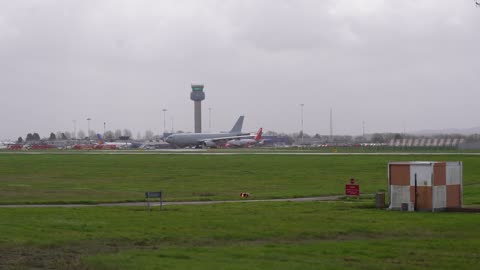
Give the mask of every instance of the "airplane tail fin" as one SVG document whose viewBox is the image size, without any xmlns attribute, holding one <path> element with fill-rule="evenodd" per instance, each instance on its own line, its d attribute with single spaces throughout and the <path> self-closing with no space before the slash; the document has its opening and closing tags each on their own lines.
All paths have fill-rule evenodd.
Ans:
<svg viewBox="0 0 480 270">
<path fill-rule="evenodd" d="M 98 144 L 104 144 L 104 141 L 101 135 L 102 134 L 97 134 L 98 142 Z"/>
<path fill-rule="evenodd" d="M 231 133 L 240 133 L 242 129 L 243 125 L 244 116 L 240 116 L 238 119 L 230 132 Z"/>
<path fill-rule="evenodd" d="M 260 128 L 257 133 L 255 139 L 255 141 L 260 141 L 262 136 L 263 129 L 261 128 Z"/>
</svg>

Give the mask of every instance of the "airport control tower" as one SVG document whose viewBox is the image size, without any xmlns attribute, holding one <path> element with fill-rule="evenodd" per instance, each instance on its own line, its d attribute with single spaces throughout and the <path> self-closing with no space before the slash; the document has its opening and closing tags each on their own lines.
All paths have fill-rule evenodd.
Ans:
<svg viewBox="0 0 480 270">
<path fill-rule="evenodd" d="M 201 101 L 205 99 L 205 94 L 203 91 L 204 85 L 193 85 L 192 83 L 191 88 L 192 86 L 192 91 L 190 97 L 192 98 L 190 99 L 194 101 L 194 127 L 195 133 L 200 133 L 202 132 L 201 123 Z"/>
</svg>

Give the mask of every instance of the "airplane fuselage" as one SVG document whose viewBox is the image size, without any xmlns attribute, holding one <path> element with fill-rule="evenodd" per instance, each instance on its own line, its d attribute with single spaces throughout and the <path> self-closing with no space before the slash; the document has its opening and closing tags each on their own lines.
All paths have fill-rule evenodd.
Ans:
<svg viewBox="0 0 480 270">
<path fill-rule="evenodd" d="M 200 146 L 206 142 L 208 147 L 212 145 L 208 145 L 208 140 L 211 140 L 226 137 L 237 136 L 241 136 L 249 133 L 235 132 L 236 133 L 180 133 L 171 135 L 166 138 L 166 142 L 172 145 L 179 147 Z"/>
</svg>

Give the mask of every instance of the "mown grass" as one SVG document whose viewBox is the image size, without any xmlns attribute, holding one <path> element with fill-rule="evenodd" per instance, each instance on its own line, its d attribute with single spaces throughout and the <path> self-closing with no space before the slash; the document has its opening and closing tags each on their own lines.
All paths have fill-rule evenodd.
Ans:
<svg viewBox="0 0 480 270">
<path fill-rule="evenodd" d="M 73 269 L 77 268 L 102 269 L 296 269 L 421 269 L 429 268 L 446 269 L 477 269 L 480 258 L 479 229 L 480 215 L 461 213 L 407 213 L 370 209 L 366 203 L 338 202 L 279 202 L 275 203 L 228 203 L 216 205 L 188 206 L 169 206 L 160 212 L 147 212 L 142 207 L 93 208 L 36 208 L 0 209 L 0 269 L 11 269 L 36 268 Z"/>
<path fill-rule="evenodd" d="M 223 149 L 215 149 L 209 151 L 220 152 L 250 152 L 254 151 L 257 152 L 306 152 L 329 153 L 400 153 L 398 154 L 405 153 L 479 153 L 480 150 L 476 149 L 459 149 L 455 147 L 401 147 L 379 146 L 371 146 L 367 147 L 363 146 L 356 146 L 318 147 L 305 145 L 307 146 L 274 147 L 251 148 Z"/>
<path fill-rule="evenodd" d="M 24 155 L 20 154 L 0 154 L 0 203 L 79 202 L 93 203 L 98 202 L 131 201 L 143 200 L 145 191 L 163 190 L 168 201 L 194 200 L 225 200 L 239 199 L 239 192 L 249 192 L 255 198 L 299 197 L 340 194 L 344 193 L 344 185 L 351 176 L 359 179 L 362 193 L 371 193 L 381 190 L 387 190 L 387 161 L 410 160 L 460 160 L 464 162 L 464 203 L 469 204 L 480 204 L 480 157 L 467 155 L 443 156 L 407 155 L 391 156 L 340 155 L 326 156 L 288 155 L 159 155 L 58 154 Z"/>
<path fill-rule="evenodd" d="M 384 240 L 321 241 L 312 241 L 302 244 L 274 244 L 229 246 L 225 247 L 198 247 L 166 249 L 161 249 L 153 251 L 129 251 L 111 255 L 99 255 L 84 259 L 91 268 L 104 269 L 134 269 L 138 267 L 145 269 L 159 269 L 163 268 L 174 269 L 300 269 L 408 269 L 478 269 L 478 245 L 474 240 L 468 239 L 466 241 L 424 240 L 413 239 L 409 240 L 388 239 Z"/>
</svg>

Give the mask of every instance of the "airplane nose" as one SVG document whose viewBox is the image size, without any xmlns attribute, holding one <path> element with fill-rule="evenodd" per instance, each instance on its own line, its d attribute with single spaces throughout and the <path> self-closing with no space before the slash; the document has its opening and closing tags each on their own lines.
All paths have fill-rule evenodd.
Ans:
<svg viewBox="0 0 480 270">
<path fill-rule="evenodd" d="M 173 143 L 173 139 L 172 136 L 168 136 L 165 141 L 168 143 Z"/>
</svg>

